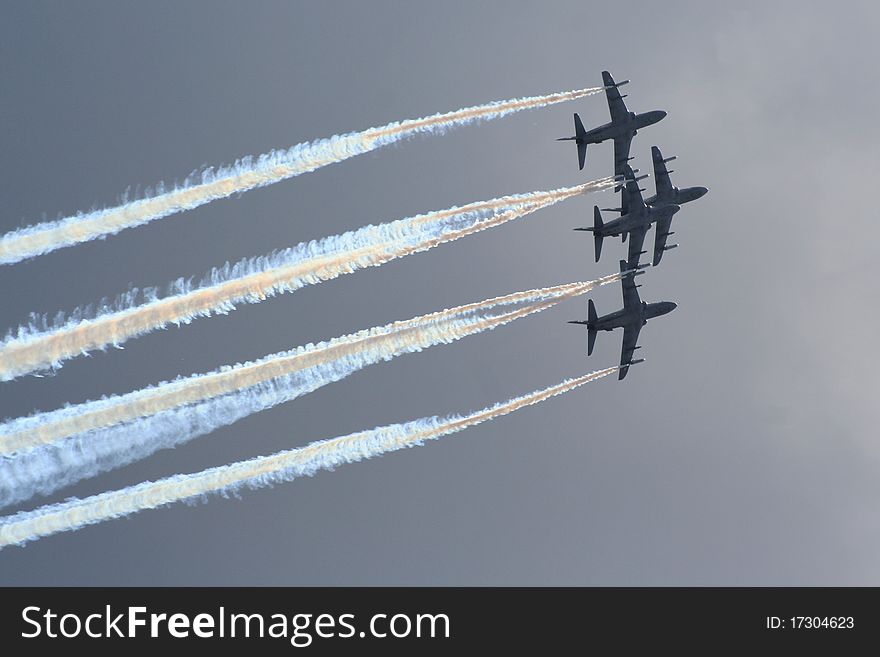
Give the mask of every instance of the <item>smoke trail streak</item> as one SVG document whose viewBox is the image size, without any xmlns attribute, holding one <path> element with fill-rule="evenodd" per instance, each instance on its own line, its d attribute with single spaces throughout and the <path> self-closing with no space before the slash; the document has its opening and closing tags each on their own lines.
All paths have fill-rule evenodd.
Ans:
<svg viewBox="0 0 880 657">
<path fill-rule="evenodd" d="M 174 476 L 92 496 L 81 500 L 74 498 L 64 502 L 0 518 L 0 547 L 24 543 L 59 532 L 74 530 L 93 524 L 180 501 L 195 501 L 211 494 L 227 495 L 238 493 L 242 488 L 257 489 L 292 480 L 408 447 L 420 446 L 425 443 L 499 417 L 564 393 L 617 371 L 618 367 L 610 367 L 488 407 L 465 416 L 429 417 L 312 443 L 302 448 L 288 450 L 190 474 Z"/>
<path fill-rule="evenodd" d="M 163 182 L 145 198 L 114 207 L 76 215 L 15 230 L 0 237 L 0 264 L 10 264 L 69 246 L 114 234 L 124 229 L 136 226 L 242 192 L 271 184 L 365 153 L 420 133 L 441 134 L 450 128 L 480 120 L 499 118 L 523 110 L 542 107 L 599 93 L 603 86 L 547 95 L 500 101 L 418 119 L 392 123 L 385 126 L 299 144 L 288 149 L 269 152 L 258 157 L 246 157 L 229 166 L 207 169 L 193 174 L 179 187 L 166 192 Z"/>
<path fill-rule="evenodd" d="M 198 317 L 230 312 L 239 303 L 256 303 L 276 294 L 288 292 L 435 247 L 522 217 L 576 195 L 609 188 L 615 183 L 611 177 L 572 187 L 499 198 L 417 216 L 325 238 L 264 256 L 213 269 L 196 287 L 181 278 L 172 284 L 167 297 L 157 298 L 154 290 L 145 291 L 148 301 L 136 306 L 137 289 L 120 297 L 115 304 L 101 303 L 95 317 L 87 320 L 88 311 L 75 311 L 69 319 L 57 318 L 56 328 L 41 330 L 37 321 L 10 334 L 0 345 L 0 380 L 9 380 L 25 374 L 60 366 L 64 360 L 112 345 L 117 346 L 132 338 L 171 324 L 188 323 Z"/>
<path fill-rule="evenodd" d="M 591 288 L 620 279 L 618 273 L 592 282 L 570 284 L 521 292 L 424 316 L 272 356 L 262 360 L 172 382 L 126 395 L 90 402 L 39 416 L 12 421 L 19 443 L 52 438 L 58 442 L 40 444 L 11 458 L 0 459 L 0 507 L 19 502 L 38 494 L 45 494 L 110 469 L 117 468 L 232 423 L 248 415 L 299 397 L 370 365 L 495 328 L 550 307 L 563 300 L 588 292 Z M 499 314 L 480 314 L 486 310 L 525 303 L 522 307 Z M 63 430 L 79 430 L 62 440 Z"/>
<path fill-rule="evenodd" d="M 8 421 L 0 425 L 0 456 L 46 444 L 76 434 L 125 422 L 177 406 L 224 394 L 261 380 L 303 368 L 319 357 L 326 359 L 340 353 L 340 348 L 355 345 L 362 348 L 391 333 L 398 332 L 497 308 L 558 298 L 594 286 L 619 280 L 618 273 L 586 283 L 575 283 L 514 293 L 364 330 L 327 341 L 268 356 L 256 362 L 235 365 L 212 372 L 160 383 L 128 394 L 108 397 Z M 242 377 L 245 369 L 252 378 L 245 382 Z"/>
</svg>

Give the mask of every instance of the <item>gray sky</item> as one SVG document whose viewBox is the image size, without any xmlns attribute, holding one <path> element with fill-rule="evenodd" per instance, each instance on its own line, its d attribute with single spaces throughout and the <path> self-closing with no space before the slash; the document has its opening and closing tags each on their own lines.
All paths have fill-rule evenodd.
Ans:
<svg viewBox="0 0 880 657">
<path fill-rule="evenodd" d="M 627 102 L 632 110 L 666 109 L 670 116 L 635 137 L 636 165 L 649 170 L 651 144 L 675 156 L 673 183 L 709 186 L 710 193 L 675 216 L 677 248 L 643 278 L 643 299 L 677 301 L 678 309 L 642 333 L 646 362 L 621 383 L 609 379 L 436 443 L 234 499 L 153 511 L 0 552 L 0 584 L 466 584 L 709 585 L 880 584 L 880 484 L 872 345 L 880 312 L 869 266 L 880 231 L 869 181 L 878 166 L 877 8 L 866 2 L 807 7 L 801 3 L 647 3 L 627 8 L 580 1 L 548 3 L 76 3 L 5 3 L 0 27 L 0 231 L 113 201 L 127 186 L 182 178 L 193 169 L 323 136 L 493 100 L 601 84 L 601 69 L 630 80 Z M 611 173 L 611 145 L 591 146 L 585 171 L 578 173 L 574 146 L 552 140 L 571 133 L 572 110 L 590 127 L 609 120 L 604 97 L 598 96 L 394 146 L 307 175 L 0 271 L 2 328 L 20 324 L 31 311 L 67 310 L 136 285 L 159 284 L 221 263 L 370 223 L 511 193 L 575 184 Z M 0 416 L 10 417 L 114 393 L 488 296 L 609 274 L 625 252 L 619 243 L 607 243 L 601 264 L 594 264 L 590 238 L 569 231 L 590 221 L 592 203 L 613 204 L 610 193 L 565 202 L 525 220 L 421 254 L 184 327 L 130 341 L 125 349 L 70 361 L 56 376 L 0 383 Z M 618 361 L 621 333 L 602 334 L 589 360 L 583 331 L 564 322 L 586 316 L 585 298 L 487 334 L 397 359 L 152 458 L 60 492 L 49 502 L 267 453 L 377 425 L 481 407 Z M 605 287 L 593 296 L 600 314 L 621 307 L 619 287 Z"/>
</svg>

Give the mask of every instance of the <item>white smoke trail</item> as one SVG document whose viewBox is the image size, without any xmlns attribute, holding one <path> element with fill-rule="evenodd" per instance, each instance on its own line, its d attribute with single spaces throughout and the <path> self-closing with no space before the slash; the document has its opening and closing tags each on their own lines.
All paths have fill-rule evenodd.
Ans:
<svg viewBox="0 0 880 657">
<path fill-rule="evenodd" d="M 237 303 L 255 303 L 279 293 L 284 293 L 431 248 L 516 219 L 576 195 L 608 188 L 615 184 L 611 177 L 573 187 L 499 198 L 417 216 L 325 238 L 271 254 L 214 269 L 195 286 L 188 280 L 180 279 L 171 285 L 168 296 L 157 298 L 155 290 L 145 290 L 146 302 L 136 306 L 137 289 L 120 297 L 115 304 L 100 303 L 94 317 L 88 319 L 91 309 L 77 310 L 67 319 L 58 316 L 54 329 L 38 318 L 29 326 L 19 328 L 0 343 L 0 380 L 8 380 L 37 371 L 60 366 L 64 360 L 98 349 L 120 345 L 128 339 L 171 324 L 190 323 L 194 318 L 232 311 Z"/>
<path fill-rule="evenodd" d="M 181 185 L 167 192 L 162 183 L 146 198 L 125 203 L 119 206 L 76 215 L 15 230 L 0 237 L 0 264 L 9 264 L 51 252 L 57 249 L 100 238 L 223 198 L 299 175 L 376 149 L 420 133 L 442 134 L 447 129 L 481 120 L 499 118 L 525 109 L 538 108 L 599 93 L 603 86 L 547 95 L 500 101 L 418 119 L 392 123 L 385 126 L 295 145 L 287 150 L 274 151 L 255 157 L 246 157 L 229 166 L 206 169 L 192 175 Z"/>
<path fill-rule="evenodd" d="M 4 443 L 22 451 L 11 458 L 0 458 L 0 507 L 23 501 L 39 493 L 44 495 L 106 470 L 117 468 L 232 423 L 248 415 L 299 397 L 367 366 L 402 355 L 492 329 L 544 309 L 603 284 L 619 280 L 619 273 L 590 282 L 571 284 L 522 292 L 444 311 L 264 358 L 260 360 L 122 395 L 8 422 Z M 497 314 L 481 314 L 488 310 L 519 304 L 523 307 Z"/>
<path fill-rule="evenodd" d="M 287 374 L 350 351 L 352 344 L 358 349 L 364 349 L 386 335 L 455 319 L 462 319 L 479 312 L 486 312 L 495 308 L 555 299 L 618 280 L 618 273 L 586 283 L 574 283 L 524 291 L 460 306 L 361 331 L 322 342 L 271 355 L 257 361 L 222 368 L 216 371 L 160 383 L 134 392 L 68 406 L 55 411 L 38 413 L 0 423 L 0 456 L 29 449 L 80 433 L 126 422 L 178 406 L 222 395 L 282 374 Z"/>
<path fill-rule="evenodd" d="M 229 495 L 244 488 L 256 489 L 292 480 L 404 448 L 422 445 L 426 442 L 502 416 L 568 391 L 617 371 L 616 366 L 588 374 L 463 416 L 429 417 L 401 424 L 396 424 L 332 439 L 314 442 L 304 447 L 209 469 L 193 474 L 179 475 L 81 499 L 73 498 L 62 503 L 44 506 L 32 511 L 22 512 L 0 519 L 0 548 L 15 544 L 23 544 L 51 534 L 78 529 L 88 525 L 185 500 L 197 500 L 211 494 Z"/>
</svg>

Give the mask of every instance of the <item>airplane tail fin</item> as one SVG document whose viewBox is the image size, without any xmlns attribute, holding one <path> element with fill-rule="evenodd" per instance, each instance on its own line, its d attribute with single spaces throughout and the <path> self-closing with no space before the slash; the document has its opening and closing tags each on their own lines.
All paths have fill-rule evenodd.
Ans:
<svg viewBox="0 0 880 657">
<path fill-rule="evenodd" d="M 575 134 L 575 138 L 577 145 L 579 169 L 582 170 L 585 164 L 587 144 L 585 143 L 586 131 L 578 114 L 574 113 Z"/>
<path fill-rule="evenodd" d="M 594 348 L 597 332 L 595 324 L 598 318 L 592 298 L 588 302 L 588 356 L 591 355 Z"/>
<path fill-rule="evenodd" d="M 596 262 L 599 262 L 604 237 L 602 231 L 604 226 L 598 206 L 594 206 L 594 229 L 593 229 L 595 249 L 595 258 Z"/>
<path fill-rule="evenodd" d="M 574 113 L 575 132 L 576 138 L 581 139 L 586 138 L 586 131 L 578 114 Z"/>
</svg>

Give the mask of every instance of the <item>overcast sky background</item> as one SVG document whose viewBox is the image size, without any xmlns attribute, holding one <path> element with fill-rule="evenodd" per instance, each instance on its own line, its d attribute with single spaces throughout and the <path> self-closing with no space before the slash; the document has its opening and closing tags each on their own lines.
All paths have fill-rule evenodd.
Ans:
<svg viewBox="0 0 880 657">
<path fill-rule="evenodd" d="M 115 201 L 124 188 L 183 178 L 191 170 L 311 139 L 494 100 L 599 85 L 602 68 L 631 81 L 627 101 L 631 110 L 666 109 L 669 117 L 634 138 L 635 164 L 649 171 L 652 144 L 675 156 L 673 183 L 709 186 L 710 193 L 675 216 L 677 249 L 640 280 L 645 301 L 675 300 L 678 310 L 646 327 L 640 340 L 647 361 L 620 383 L 611 378 L 441 441 L 234 499 L 151 511 L 0 552 L 0 584 L 577 585 L 880 585 L 880 469 L 875 348 L 880 304 L 873 273 L 880 230 L 872 181 L 878 171 L 878 8 L 872 3 L 603 3 L 578 1 L 533 3 L 489 2 L 4 3 L 0 25 L 0 231 Z M 496 196 L 575 184 L 611 173 L 612 145 L 591 146 L 584 172 L 577 171 L 575 146 L 553 140 L 573 133 L 571 113 L 578 110 L 588 128 L 609 120 L 603 95 L 395 145 L 304 176 L 24 263 L 0 268 L 0 326 L 24 322 L 29 312 L 66 310 L 127 289 L 202 273 L 214 265 L 365 225 Z M 596 265 L 590 237 L 570 230 L 591 221 L 592 204 L 614 204 L 610 192 L 566 201 L 529 218 L 425 253 L 127 343 L 126 348 L 71 361 L 55 376 L 0 383 L 0 418 L 115 393 L 458 304 L 524 289 L 597 277 L 615 270 L 625 248 L 611 240 Z M 585 297 L 495 331 L 374 366 L 313 394 L 18 509 L 247 458 L 374 426 L 476 408 L 618 362 L 621 332 L 603 333 L 588 360 L 585 331 L 564 322 L 587 315 Z M 608 286 L 592 295 L 601 314 L 621 307 L 620 286 Z"/>
</svg>

